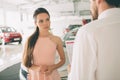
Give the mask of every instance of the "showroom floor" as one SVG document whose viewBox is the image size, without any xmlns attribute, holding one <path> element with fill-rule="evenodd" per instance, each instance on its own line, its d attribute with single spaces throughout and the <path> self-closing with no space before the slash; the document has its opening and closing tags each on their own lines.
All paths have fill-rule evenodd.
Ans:
<svg viewBox="0 0 120 80">
<path fill-rule="evenodd" d="M 20 64 L 22 56 L 22 51 L 21 53 L 23 46 L 22 48 L 22 44 L 19 44 L 19 46 L 16 42 L 16 44 L 12 44 L 6 45 L 4 47 L 0 45 L 0 80 L 19 80 L 19 74 Z M 67 74 L 68 76 L 67 70 L 67 66 L 69 62 L 68 61 L 67 55 L 65 54 L 66 56 L 66 63 L 59 69 L 57 70 L 60 72 L 61 80 L 67 80 Z M 66 49 L 65 52 L 66 53 Z"/>
</svg>

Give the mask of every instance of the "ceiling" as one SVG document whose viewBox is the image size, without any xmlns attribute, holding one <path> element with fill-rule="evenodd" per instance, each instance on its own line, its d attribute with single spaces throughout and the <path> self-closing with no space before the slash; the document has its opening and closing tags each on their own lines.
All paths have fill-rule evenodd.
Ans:
<svg viewBox="0 0 120 80">
<path fill-rule="evenodd" d="M 87 2 L 90 0 L 0 0 L 0 8 L 6 9 L 9 10 L 18 10 L 22 12 L 28 12 L 28 13 L 39 7 L 47 7 L 48 9 L 52 9 L 52 11 L 59 11 L 64 12 L 65 10 L 68 14 L 68 11 L 70 14 L 73 10 L 74 12 L 74 10 L 75 5 L 73 4 L 81 1 Z"/>
<path fill-rule="evenodd" d="M 38 4 L 42 6 L 44 5 L 57 4 L 69 2 L 81 1 L 79 0 L 0 0 L 0 3 L 1 7 L 4 7 L 9 5 L 16 6 L 20 8 L 28 8 L 30 6 L 38 5 Z"/>
<path fill-rule="evenodd" d="M 87 0 L 0 0 L 1 2 L 6 3 L 13 4 L 14 5 L 18 5 L 16 6 L 20 5 L 24 5 L 33 4 L 37 4 L 38 3 L 42 5 L 42 4 L 46 4 L 57 3 L 55 4 L 61 3 L 72 2 L 85 1 L 89 1 Z"/>
</svg>

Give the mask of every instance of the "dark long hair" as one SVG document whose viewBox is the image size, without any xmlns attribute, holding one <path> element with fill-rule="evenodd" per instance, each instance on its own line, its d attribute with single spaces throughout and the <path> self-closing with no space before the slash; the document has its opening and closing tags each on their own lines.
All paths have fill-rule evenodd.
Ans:
<svg viewBox="0 0 120 80">
<path fill-rule="evenodd" d="M 25 46 L 23 58 L 23 63 L 27 68 L 28 66 L 28 68 L 32 66 L 33 54 L 34 47 L 39 35 L 39 29 L 37 26 L 35 31 L 28 39 Z M 36 9 L 33 15 L 33 17 L 36 23 L 36 18 L 38 14 L 44 13 L 48 14 L 49 18 L 50 17 L 49 12 L 44 8 L 40 8 Z"/>
</svg>

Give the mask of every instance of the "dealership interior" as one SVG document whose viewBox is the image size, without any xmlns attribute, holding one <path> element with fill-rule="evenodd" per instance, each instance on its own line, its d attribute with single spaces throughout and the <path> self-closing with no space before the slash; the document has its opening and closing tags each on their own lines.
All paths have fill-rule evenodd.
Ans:
<svg viewBox="0 0 120 80">
<path fill-rule="evenodd" d="M 81 26 L 83 25 L 82 20 L 85 19 L 90 21 L 91 19 L 90 11 L 89 7 L 90 5 L 89 0 L 0 0 L 0 80 L 20 80 L 20 70 L 22 57 L 24 46 L 24 44 L 26 40 L 33 32 L 35 28 L 33 17 L 33 13 L 37 8 L 42 7 L 46 8 L 49 12 L 51 17 L 51 32 L 56 35 L 60 37 L 63 41 L 66 34 L 66 28 L 68 28 L 70 26 Z M 2 37 L 3 33 L 2 32 L 3 27 L 11 27 L 15 29 L 15 32 L 20 33 L 22 39 L 19 40 L 21 41 L 11 42 L 5 42 Z M 67 80 L 68 73 L 67 68 L 67 67 L 69 63 L 69 59 L 68 57 L 69 51 L 65 49 L 68 48 L 64 46 L 63 45 L 66 58 L 66 63 L 61 67 L 57 70 L 60 72 L 61 80 Z M 60 57 L 56 56 L 56 60 L 60 59 L 58 58 Z M 17 38 L 13 40 L 18 40 L 18 38 Z M 74 37 L 76 36 L 72 36 L 72 38 Z M 8 35 L 10 34 L 5 34 Z"/>
</svg>

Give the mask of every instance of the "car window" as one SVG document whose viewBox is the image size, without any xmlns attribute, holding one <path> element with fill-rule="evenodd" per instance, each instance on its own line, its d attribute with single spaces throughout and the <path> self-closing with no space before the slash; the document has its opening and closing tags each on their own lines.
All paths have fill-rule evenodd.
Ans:
<svg viewBox="0 0 120 80">
<path fill-rule="evenodd" d="M 72 30 L 65 35 L 64 40 L 74 40 L 74 39 L 79 28 L 76 28 Z"/>
<path fill-rule="evenodd" d="M 13 28 L 8 27 L 4 28 L 6 27 L 0 29 L 2 30 L 0 31 L 5 32 L 15 32 L 15 29 Z"/>
<path fill-rule="evenodd" d="M 9 28 L 11 32 L 14 32 L 17 31 L 13 28 Z"/>
<path fill-rule="evenodd" d="M 71 30 L 78 27 L 81 27 L 83 25 L 70 25 L 67 27 Z"/>
</svg>

